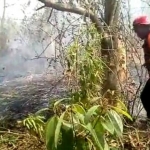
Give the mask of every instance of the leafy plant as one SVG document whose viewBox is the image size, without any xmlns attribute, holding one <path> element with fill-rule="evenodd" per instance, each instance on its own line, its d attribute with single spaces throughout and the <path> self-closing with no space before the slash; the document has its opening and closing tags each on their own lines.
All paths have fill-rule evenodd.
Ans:
<svg viewBox="0 0 150 150">
<path fill-rule="evenodd" d="M 103 81 L 104 77 L 104 63 L 101 58 L 100 56 L 100 52 L 101 48 L 100 45 L 101 39 L 101 35 L 97 34 L 96 30 L 95 30 L 94 26 L 90 26 L 92 27 L 88 30 L 89 34 L 88 39 L 87 38 L 87 33 L 86 29 L 79 31 L 82 33 L 83 39 L 80 37 L 76 37 L 75 41 L 74 42 L 69 48 L 67 53 L 67 57 L 68 67 L 71 75 L 70 80 L 76 81 L 77 85 L 77 86 L 72 88 L 72 97 L 74 97 L 74 102 L 83 100 L 82 101 L 82 103 L 89 103 L 89 99 L 91 102 L 91 98 L 98 97 L 96 96 L 100 97 L 101 95 L 101 89 L 102 89 L 101 85 Z"/>
<path fill-rule="evenodd" d="M 106 109 L 105 111 L 101 105 L 96 105 L 92 106 L 88 109 L 84 108 L 81 104 L 75 104 L 67 105 L 65 110 L 59 117 L 56 113 L 47 123 L 46 128 L 46 141 L 47 149 L 52 150 L 66 149 L 70 150 L 79 149 L 91 149 L 93 146 L 93 149 L 103 150 L 107 150 L 111 148 L 111 144 L 112 138 L 117 144 L 117 139 L 121 140 L 123 131 L 123 124 L 121 116 L 115 111 L 117 109 L 111 109 L 112 107 L 108 105 L 107 111 Z M 119 112 L 123 112 L 121 113 L 127 116 L 125 117 L 129 117 L 129 116 L 125 111 L 118 108 Z"/>
<path fill-rule="evenodd" d="M 29 115 L 29 117 L 27 117 L 27 118 L 23 120 L 23 125 L 27 127 L 29 131 L 30 130 L 32 132 L 36 133 L 37 134 L 42 138 L 43 138 L 45 123 L 43 120 L 45 118 L 43 116 L 33 115 Z"/>
<path fill-rule="evenodd" d="M 102 84 L 104 77 L 103 69 L 105 64 L 102 60 L 100 56 L 100 47 L 101 35 L 97 34 L 97 33 L 93 25 L 88 30 L 88 32 L 85 29 L 80 31 L 84 38 L 88 34 L 87 41 L 81 43 L 81 41 L 85 41 L 81 37 L 79 38 L 77 37 L 74 42 L 70 47 L 68 51 L 67 57 L 69 77 L 69 83 L 74 80 L 76 83 L 71 89 L 71 94 L 68 99 L 68 103 L 63 110 L 61 108 L 65 99 L 58 100 L 53 107 L 55 114 L 52 118 L 50 118 L 46 125 L 46 145 L 48 150 L 60 150 L 64 149 L 71 150 L 92 150 L 90 149 L 99 150 L 107 150 L 115 148 L 119 148 L 119 144 L 122 139 L 123 127 L 123 115 L 131 119 L 132 119 L 128 113 L 126 108 L 124 104 L 118 96 L 112 99 L 105 98 L 105 95 L 101 95 Z M 111 105 L 110 101 L 116 101 L 115 105 Z M 110 98 L 114 96 L 112 91 Z"/>
</svg>

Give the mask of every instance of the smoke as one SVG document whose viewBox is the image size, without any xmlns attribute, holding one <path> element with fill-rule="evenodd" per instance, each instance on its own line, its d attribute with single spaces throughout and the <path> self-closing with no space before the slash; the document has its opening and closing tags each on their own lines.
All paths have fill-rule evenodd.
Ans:
<svg viewBox="0 0 150 150">
<path fill-rule="evenodd" d="M 7 49 L 5 49 L 4 53 L 0 58 L 0 81 L 3 82 L 1 81 L 11 80 L 20 77 L 24 77 L 33 74 L 54 73 L 57 69 L 61 72 L 62 69 L 60 64 L 57 60 L 57 62 L 51 62 L 51 66 L 49 66 L 49 61 L 51 61 L 52 57 L 55 61 L 56 50 L 55 52 L 55 43 L 53 40 L 52 42 L 44 52 L 43 51 L 43 47 L 47 47 L 45 46 L 49 43 L 45 43 L 43 46 L 42 44 L 37 42 L 36 39 L 30 40 L 32 39 L 30 39 L 24 35 L 22 40 L 19 34 L 17 34 L 11 39 L 9 39 L 9 41 L 7 44 Z M 41 58 L 35 58 L 40 55 Z"/>
<path fill-rule="evenodd" d="M 70 19 L 70 14 L 66 15 L 66 13 L 60 12 L 53 13 L 51 17 L 48 22 L 47 20 L 51 11 L 50 9 L 46 9 L 42 11 L 34 11 L 36 4 L 33 4 L 32 8 L 30 8 L 30 12 L 28 15 L 28 11 L 29 6 L 25 6 L 23 10 L 24 14 L 23 18 L 19 21 L 13 20 L 13 16 L 5 18 L 5 32 L 7 40 L 7 45 L 5 49 L 0 49 L 0 82 L 30 75 L 37 74 L 43 74 L 47 73 L 52 74 L 60 74 L 63 72 L 63 68 L 60 63 L 60 61 L 64 63 L 60 58 L 64 57 L 64 51 L 69 44 L 75 32 L 75 28 L 79 27 L 79 16 L 75 17 L 74 18 L 74 14 Z M 5 54 L 1 55 L 1 53 L 3 50 Z M 11 7 L 7 8 L 7 13 L 10 8 Z M 21 6 L 17 9 L 19 14 L 19 9 Z M 16 17 L 18 16 L 16 13 Z M 40 54 L 40 58 L 38 57 Z M 73 25 L 76 24 L 76 26 Z"/>
</svg>

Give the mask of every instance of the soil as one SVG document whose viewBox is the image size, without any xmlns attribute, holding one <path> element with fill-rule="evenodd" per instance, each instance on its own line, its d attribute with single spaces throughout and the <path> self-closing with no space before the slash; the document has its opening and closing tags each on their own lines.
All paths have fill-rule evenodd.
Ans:
<svg viewBox="0 0 150 150">
<path fill-rule="evenodd" d="M 50 102 L 58 98 L 66 96 L 67 91 L 66 88 L 65 83 L 66 81 L 62 78 L 64 77 L 48 77 L 48 75 L 38 75 L 31 77 L 31 76 L 24 78 L 19 78 L 15 80 L 11 81 L 5 82 L 0 86 L 0 149 L 7 150 L 46 150 L 44 142 L 40 140 L 41 139 L 36 136 L 31 135 L 33 134 L 29 134 L 27 130 L 16 126 L 16 122 L 23 119 L 28 116 L 28 115 L 36 112 L 40 109 L 47 107 L 48 107 Z"/>
</svg>

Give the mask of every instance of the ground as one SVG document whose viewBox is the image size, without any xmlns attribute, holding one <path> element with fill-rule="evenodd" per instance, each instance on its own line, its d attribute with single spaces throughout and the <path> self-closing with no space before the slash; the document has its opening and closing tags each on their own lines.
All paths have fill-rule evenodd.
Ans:
<svg viewBox="0 0 150 150">
<path fill-rule="evenodd" d="M 59 78 L 55 77 L 56 81 L 54 78 L 50 78 L 43 76 L 38 76 L 31 78 L 21 78 L 10 82 L 6 82 L 0 86 L 0 149 L 7 150 L 46 150 L 45 144 L 43 140 L 41 140 L 38 136 L 30 134 L 28 130 L 24 126 L 19 126 L 16 122 L 28 116 L 28 114 L 33 113 L 40 109 L 48 106 L 48 102 L 58 97 L 64 97 L 66 94 L 66 87 L 65 80 L 61 77 Z M 147 150 L 147 147 L 150 147 L 150 140 L 149 142 L 150 137 L 149 133 L 150 129 L 146 122 L 140 122 L 140 121 L 135 124 L 128 123 L 125 127 L 124 135 L 122 141 L 124 145 L 126 150 Z"/>
<path fill-rule="evenodd" d="M 37 76 L 39 77 L 34 77 L 34 79 L 29 81 L 28 78 L 20 78 L 16 80 L 9 82 L 5 82 L 5 84 L 1 85 L 0 88 L 0 119 L 7 118 L 21 119 L 31 113 L 35 113 L 37 111 L 42 108 L 48 107 L 50 101 L 54 100 L 56 98 L 65 96 L 66 92 L 64 81 L 62 77 L 50 79 L 45 78 L 48 76 Z"/>
<path fill-rule="evenodd" d="M 0 143 L 0 149 L 7 150 L 46 150 L 44 142 L 40 140 L 40 139 L 35 136 L 32 135 L 27 132 L 29 131 L 18 131 L 17 129 L 13 131 L 3 131 L 5 130 L 0 131 L 1 136 Z"/>
<path fill-rule="evenodd" d="M 1 85 L 0 88 L 0 149 L 7 150 L 45 150 L 44 142 L 35 136 L 29 134 L 27 130 L 22 127 L 21 128 L 16 126 L 16 121 L 19 120 L 23 119 L 28 116 L 28 114 L 34 113 L 40 109 L 43 108 L 48 107 L 50 101 L 56 98 L 65 96 L 66 95 L 66 91 L 64 81 L 62 77 L 56 78 L 58 77 L 52 77 L 54 78 L 49 77 L 46 75 L 40 76 L 42 75 L 38 75 L 31 78 L 31 76 L 27 78 L 20 78 L 13 81 L 6 82 Z M 9 129 L 10 131 L 7 130 Z"/>
</svg>

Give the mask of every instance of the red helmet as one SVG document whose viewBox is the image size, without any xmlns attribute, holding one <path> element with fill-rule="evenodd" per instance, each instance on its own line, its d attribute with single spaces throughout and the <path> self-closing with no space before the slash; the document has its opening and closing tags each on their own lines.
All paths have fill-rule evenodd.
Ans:
<svg viewBox="0 0 150 150">
<path fill-rule="evenodd" d="M 141 16 L 136 18 L 135 18 L 133 22 L 133 25 L 138 25 L 142 24 L 145 25 L 149 25 L 150 23 L 150 19 L 146 16 Z"/>
</svg>

